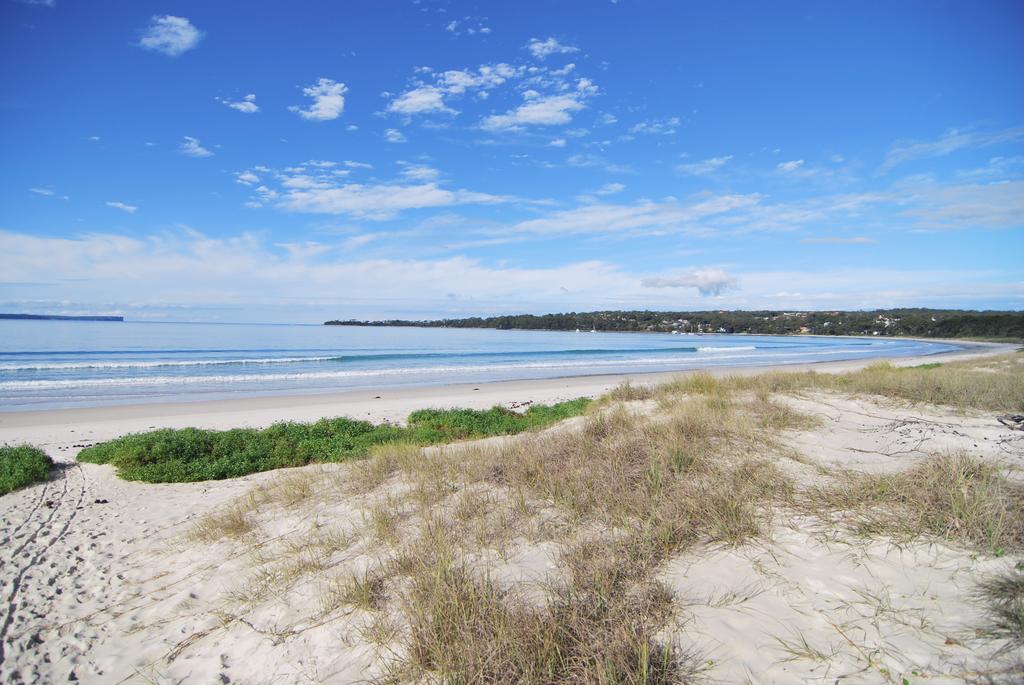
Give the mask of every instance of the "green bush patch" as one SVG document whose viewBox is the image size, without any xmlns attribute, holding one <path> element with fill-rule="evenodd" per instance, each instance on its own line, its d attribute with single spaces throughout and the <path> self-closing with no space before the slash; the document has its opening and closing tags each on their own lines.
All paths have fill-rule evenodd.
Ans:
<svg viewBox="0 0 1024 685">
<path fill-rule="evenodd" d="M 0 446 L 0 496 L 33 483 L 47 480 L 53 462 L 47 454 L 38 448 L 28 445 Z"/>
<path fill-rule="evenodd" d="M 405 427 L 341 418 L 323 419 L 313 424 L 280 422 L 265 429 L 202 430 L 194 428 L 161 430 L 129 435 L 82 450 L 77 457 L 81 462 L 113 465 L 122 479 L 151 482 L 190 482 L 230 478 L 268 470 L 324 462 L 340 462 L 364 457 L 373 445 L 402 442 L 426 445 L 515 433 L 543 427 L 583 412 L 591 400 L 582 398 L 553 405 L 533 405 L 523 414 L 499 407 L 486 410 L 455 409 L 418 411 L 411 414 Z"/>
</svg>

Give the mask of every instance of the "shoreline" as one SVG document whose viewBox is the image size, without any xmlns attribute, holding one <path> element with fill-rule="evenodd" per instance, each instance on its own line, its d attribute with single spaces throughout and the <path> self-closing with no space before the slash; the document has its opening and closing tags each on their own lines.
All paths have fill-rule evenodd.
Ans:
<svg viewBox="0 0 1024 685">
<path fill-rule="evenodd" d="M 78 445 L 112 439 L 125 434 L 157 429 L 193 427 L 220 430 L 235 428 L 261 428 L 281 421 L 312 422 L 327 417 L 342 416 L 374 422 L 402 423 L 411 411 L 426 408 L 463 408 L 482 409 L 509 403 L 552 403 L 583 397 L 598 397 L 626 380 L 636 384 L 654 384 L 700 370 L 718 376 L 755 374 L 772 371 L 839 373 L 856 370 L 883 360 L 902 367 L 939 360 L 952 361 L 1009 352 L 1020 347 L 1014 344 L 935 340 L 960 346 L 959 350 L 907 357 L 875 357 L 868 359 L 684 370 L 665 372 L 572 376 L 555 378 L 345 391 L 319 394 L 283 395 L 197 401 L 0 412 L 0 444 L 30 443 L 41 447 L 62 461 L 77 453 Z"/>
</svg>

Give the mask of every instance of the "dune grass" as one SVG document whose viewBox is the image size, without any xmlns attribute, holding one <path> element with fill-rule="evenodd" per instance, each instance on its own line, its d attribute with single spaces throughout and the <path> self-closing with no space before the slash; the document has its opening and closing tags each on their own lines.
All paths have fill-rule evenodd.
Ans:
<svg viewBox="0 0 1024 685">
<path fill-rule="evenodd" d="M 1017 353 L 963 362 L 931 363 L 909 367 L 899 367 L 887 362 L 878 362 L 856 371 L 840 374 L 776 371 L 749 376 L 716 377 L 704 372 L 690 374 L 658 387 L 654 395 L 662 397 L 693 393 L 725 395 L 739 392 L 790 393 L 808 390 L 820 390 L 881 396 L 916 403 L 952 406 L 956 408 L 1011 412 L 1024 412 L 1024 355 Z"/>
<path fill-rule="evenodd" d="M 6 446 L 0 446 L 0 496 L 36 482 L 45 481 L 48 477 L 53 464 L 52 459 L 39 448 L 28 445 Z"/>
<path fill-rule="evenodd" d="M 387 424 L 378 425 L 342 417 L 322 420 L 315 423 L 277 423 L 265 429 L 202 430 L 194 428 L 158 430 L 129 435 L 82 450 L 77 458 L 83 462 L 114 465 L 122 479 L 152 482 L 189 482 L 237 477 L 257 472 L 323 462 L 340 462 L 364 457 L 372 446 L 395 443 L 425 445 L 516 433 L 539 428 L 583 412 L 590 401 L 582 398 L 553 405 L 535 405 L 521 413 L 498 407 L 482 411 L 465 409 L 423 410 L 411 413 L 405 427 Z"/>
<path fill-rule="evenodd" d="M 767 533 L 773 509 L 793 498 L 793 483 L 775 463 L 779 456 L 778 430 L 806 418 L 750 394 L 744 397 L 683 396 L 668 404 L 665 415 L 649 416 L 611 405 L 588 415 L 579 429 L 525 435 L 507 443 L 428 450 L 411 460 L 406 452 L 382 448 L 357 468 L 351 483 L 356 491 L 384 487 L 393 495 L 370 506 L 375 518 L 383 505 L 402 517 L 405 534 L 392 537 L 388 545 L 394 556 L 381 568 L 395 594 L 403 626 L 387 670 L 392 682 L 599 683 L 682 683 L 694 681 L 705 663 L 674 638 L 678 606 L 672 592 L 656 580 L 660 568 L 681 551 L 703 543 L 740 544 Z M 499 551 L 514 538 L 531 538 L 531 525 L 540 539 L 558 545 L 558 573 L 531 596 L 522 586 L 502 584 L 483 572 L 475 556 L 486 546 Z M 365 523 L 367 537 L 380 540 L 373 518 Z"/>
<path fill-rule="evenodd" d="M 925 536 L 932 536 L 997 555 L 1024 549 L 1024 486 L 1007 478 L 999 465 L 962 453 L 933 455 L 905 471 L 885 474 L 850 472 L 839 475 L 842 483 L 813 489 L 805 495 L 808 506 L 822 516 L 850 523 L 858 533 L 869 536 L 888 535 L 901 542 L 907 542 Z"/>
<path fill-rule="evenodd" d="M 1024 570 L 1019 563 L 1018 567 L 987 579 L 979 585 L 978 593 L 981 600 L 988 608 L 989 620 L 985 630 L 993 638 L 1007 640 L 1006 649 L 1024 649 Z"/>
</svg>

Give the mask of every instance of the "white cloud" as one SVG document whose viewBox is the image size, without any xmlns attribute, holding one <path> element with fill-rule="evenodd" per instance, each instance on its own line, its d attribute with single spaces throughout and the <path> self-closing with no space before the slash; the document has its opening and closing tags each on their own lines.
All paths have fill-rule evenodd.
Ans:
<svg viewBox="0 0 1024 685">
<path fill-rule="evenodd" d="M 681 123 L 680 117 L 670 117 L 670 118 L 651 120 L 638 123 L 631 127 L 629 130 L 634 133 L 639 133 L 653 135 L 671 135 L 677 133 L 677 128 Z"/>
<path fill-rule="evenodd" d="M 348 250 L 357 249 L 382 238 L 387 234 L 381 233 L 367 233 L 350 237 L 344 241 L 342 248 Z"/>
<path fill-rule="evenodd" d="M 536 38 L 531 39 L 525 47 L 535 57 L 539 59 L 544 59 L 553 54 L 566 54 L 580 51 L 577 47 L 562 44 L 553 37 L 550 37 L 543 41 Z"/>
<path fill-rule="evenodd" d="M 492 33 L 492 29 L 484 24 L 486 19 L 475 18 L 471 17 L 463 17 L 465 18 L 450 21 L 445 27 L 446 31 L 456 36 L 467 35 L 472 36 L 480 34 L 485 35 Z"/>
<path fill-rule="evenodd" d="M 476 91 L 479 97 L 486 97 L 487 92 L 515 78 L 521 77 L 526 71 L 521 67 L 514 67 L 504 63 L 489 65 L 482 65 L 476 70 L 450 70 L 438 73 L 426 68 L 417 71 L 420 73 L 433 75 L 434 83 L 429 84 L 417 79 L 415 86 L 395 98 L 388 104 L 387 111 L 406 115 L 436 113 L 458 114 L 458 111 L 450 107 L 445 101 L 445 97 L 461 95 L 469 91 Z"/>
<path fill-rule="evenodd" d="M 504 114 L 487 116 L 481 123 L 481 128 L 490 131 L 517 131 L 528 125 L 561 125 L 569 123 L 572 119 L 572 113 L 586 107 L 582 101 L 584 94 L 574 93 L 563 95 L 556 95 L 531 99 L 519 107 Z"/>
<path fill-rule="evenodd" d="M 787 173 L 793 172 L 795 171 L 804 165 L 804 160 L 800 159 L 801 160 L 793 160 L 777 164 L 777 168 L 780 172 Z"/>
<path fill-rule="evenodd" d="M 680 232 L 702 228 L 697 222 L 710 217 L 722 215 L 742 209 L 748 209 L 760 202 L 760 195 L 726 195 L 703 198 L 691 204 L 684 204 L 677 201 L 655 202 L 649 200 L 632 204 L 597 204 L 553 212 L 546 217 L 524 221 L 514 225 L 513 230 L 518 232 L 545 235 L 559 235 L 593 233 L 624 233 L 659 234 Z"/>
<path fill-rule="evenodd" d="M 16 0 L 23 4 L 38 6 L 44 6 L 49 8 L 53 8 L 57 5 L 55 0 Z"/>
<path fill-rule="evenodd" d="M 643 279 L 640 283 L 646 288 L 696 288 L 699 293 L 704 296 L 717 296 L 727 289 L 736 287 L 737 279 L 724 270 L 712 268 L 695 269 L 673 277 L 655 277 Z"/>
<path fill-rule="evenodd" d="M 246 171 L 236 174 L 236 182 L 245 185 L 254 185 L 260 183 L 259 177 L 251 171 Z"/>
<path fill-rule="evenodd" d="M 456 114 L 457 111 L 446 106 L 443 97 L 445 92 L 435 86 L 425 86 L 407 91 L 389 103 L 387 111 L 403 114 L 416 114 L 438 112 Z"/>
<path fill-rule="evenodd" d="M 70 200 L 72 199 L 65 195 L 57 195 L 57 191 L 50 187 L 33 187 L 29 188 L 29 192 L 35 192 L 36 195 L 40 195 L 46 198 L 52 198 L 55 200 Z"/>
<path fill-rule="evenodd" d="M 308 213 L 333 214 L 347 214 L 375 220 L 388 219 L 405 210 L 439 207 L 463 204 L 487 204 L 510 201 L 508 198 L 463 190 L 448 190 L 433 182 L 404 185 L 398 183 L 370 184 L 346 184 L 337 186 L 289 187 L 278 205 L 287 210 Z"/>
<path fill-rule="evenodd" d="M 325 121 L 337 119 L 343 112 L 345 101 L 344 95 L 348 90 L 345 84 L 326 78 L 320 78 L 316 84 L 303 88 L 303 94 L 314 100 L 307 110 L 297 106 L 290 106 L 289 110 L 298 114 L 304 119 L 318 121 Z"/>
<path fill-rule="evenodd" d="M 548 147 L 563 148 L 565 147 L 567 143 L 566 139 L 562 138 L 558 138 L 550 141 L 547 145 Z"/>
<path fill-rule="evenodd" d="M 274 308 L 276 320 L 313 322 L 357 313 L 360 318 L 432 318 L 440 315 L 614 309 L 684 309 L 701 307 L 700 286 L 709 292 L 733 276 L 716 277 L 712 268 L 670 273 L 637 273 L 600 260 L 534 268 L 513 268 L 462 257 L 439 259 L 349 259 L 345 252 L 345 240 L 275 245 L 254 234 L 243 233 L 214 238 L 193 230 L 144 236 L 94 234 L 73 238 L 57 238 L 0 231 L 0 251 L 6 258 L 3 276 L 6 300 L 57 301 L 62 309 L 77 306 L 87 309 L 129 307 L 141 313 L 184 307 L 201 316 L 202 307 L 223 306 L 250 321 Z M 715 301 L 715 308 L 766 309 L 867 309 L 890 306 L 968 306 L 993 302 L 1013 309 L 1024 307 L 1024 287 L 1017 273 L 958 269 L 846 268 L 793 271 L 743 272 L 743 289 L 724 289 Z M 59 273 L 66 280 L 35 286 L 43 273 Z M 452 292 L 468 303 L 455 313 L 450 307 Z M 662 287 L 644 287 L 643 280 L 663 279 Z"/>
<path fill-rule="evenodd" d="M 242 100 L 238 101 L 219 100 L 227 106 L 238 111 L 245 113 L 254 113 L 259 111 L 259 108 L 255 101 L 256 96 L 253 92 L 244 96 Z"/>
<path fill-rule="evenodd" d="M 137 206 L 130 205 L 119 201 L 107 201 L 105 204 L 110 207 L 118 209 L 130 214 L 136 212 Z"/>
<path fill-rule="evenodd" d="M 731 154 L 726 156 L 714 157 L 697 162 L 678 165 L 676 168 L 680 172 L 696 176 L 705 176 L 713 174 L 718 171 L 734 157 Z"/>
<path fill-rule="evenodd" d="M 596 195 L 605 196 L 619 193 L 626 189 L 626 185 L 619 183 L 608 183 L 592 193 Z"/>
<path fill-rule="evenodd" d="M 925 142 L 907 141 L 897 141 L 887 153 L 880 170 L 885 171 L 900 164 L 916 159 L 930 157 L 945 156 L 961 149 L 986 147 L 997 144 L 1012 143 L 1024 140 L 1024 127 L 1015 127 L 998 131 L 986 132 L 964 132 L 954 129 L 934 141 Z"/>
<path fill-rule="evenodd" d="M 409 163 L 400 161 L 399 165 L 403 167 L 401 174 L 403 177 L 418 181 L 432 181 L 438 178 L 439 174 L 438 170 L 427 165 Z"/>
<path fill-rule="evenodd" d="M 899 214 L 913 220 L 913 227 L 924 230 L 975 229 L 1003 229 L 1024 227 L 1024 181 L 1017 180 L 980 184 L 942 185 L 930 182 L 904 183 L 894 187 L 894 200 L 906 207 Z"/>
<path fill-rule="evenodd" d="M 402 143 L 406 142 L 406 138 L 402 132 L 396 129 L 387 129 L 384 134 L 387 142 L 392 143 Z"/>
<path fill-rule="evenodd" d="M 149 26 L 144 31 L 138 45 L 146 49 L 157 51 L 170 56 L 177 56 L 195 47 L 199 42 L 203 34 L 186 18 L 169 15 L 154 15 Z"/>
<path fill-rule="evenodd" d="M 198 139 L 190 136 L 185 136 L 179 148 L 182 154 L 193 157 L 200 158 L 211 157 L 214 153 L 203 147 Z"/>
</svg>

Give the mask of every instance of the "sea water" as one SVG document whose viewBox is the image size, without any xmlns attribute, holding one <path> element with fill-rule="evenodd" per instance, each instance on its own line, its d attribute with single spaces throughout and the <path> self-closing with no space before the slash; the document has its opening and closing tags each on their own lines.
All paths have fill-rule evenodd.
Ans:
<svg viewBox="0 0 1024 685">
<path fill-rule="evenodd" d="M 894 356 L 926 355 L 956 349 L 956 345 L 888 338 L 813 337 L 726 335 L 684 335 L 649 333 L 562 332 L 481 329 L 122 322 L 29 321 L 0 320 L 0 411 L 231 398 L 265 395 L 310 394 L 354 390 L 572 376 L 667 371 L 714 367 L 788 364 Z"/>
</svg>

